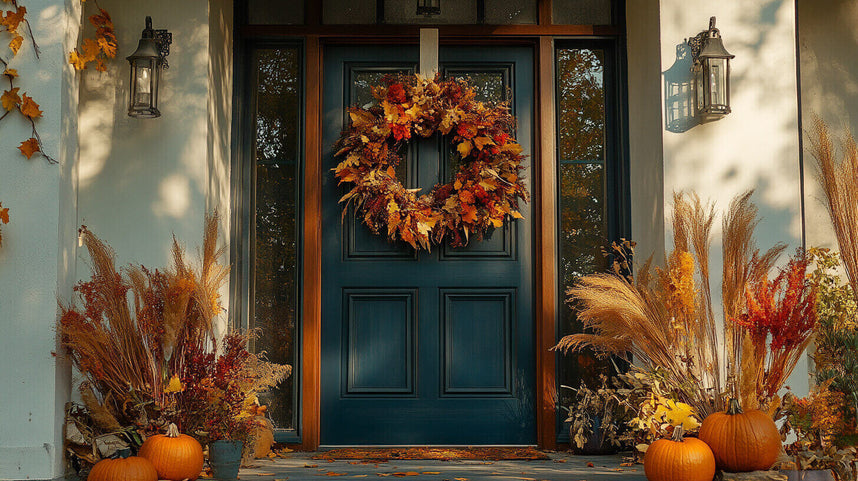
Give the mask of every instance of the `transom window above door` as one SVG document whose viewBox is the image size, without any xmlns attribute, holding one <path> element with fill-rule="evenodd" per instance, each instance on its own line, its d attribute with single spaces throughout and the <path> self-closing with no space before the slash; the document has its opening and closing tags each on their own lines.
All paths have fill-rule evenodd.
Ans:
<svg viewBox="0 0 858 481">
<path fill-rule="evenodd" d="M 468 25 L 479 24 L 492 25 L 537 25 L 539 18 L 538 0 L 434 0 L 440 3 L 440 13 L 433 15 L 417 14 L 418 0 L 321 0 L 322 24 L 329 25 L 362 24 L 417 25 Z M 308 23 L 307 14 L 311 3 L 319 0 L 246 0 L 245 14 L 249 25 L 303 25 Z M 553 0 L 551 11 L 554 24 L 583 25 L 609 25 L 613 23 L 614 9 L 612 0 Z"/>
</svg>

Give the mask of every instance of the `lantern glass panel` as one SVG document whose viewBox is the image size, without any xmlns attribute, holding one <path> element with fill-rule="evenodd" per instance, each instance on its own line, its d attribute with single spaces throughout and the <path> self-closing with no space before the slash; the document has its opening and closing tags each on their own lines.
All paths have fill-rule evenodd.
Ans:
<svg viewBox="0 0 858 481">
<path fill-rule="evenodd" d="M 711 93 L 711 105 L 727 106 L 726 90 L 727 74 L 727 59 L 721 58 L 706 59 L 709 63 L 709 89 Z"/>
</svg>

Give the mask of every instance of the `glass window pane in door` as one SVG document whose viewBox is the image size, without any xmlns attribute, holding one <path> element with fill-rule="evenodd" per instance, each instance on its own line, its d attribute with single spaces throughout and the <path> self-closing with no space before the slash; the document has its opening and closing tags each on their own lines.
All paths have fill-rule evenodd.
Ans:
<svg viewBox="0 0 858 481">
<path fill-rule="evenodd" d="M 373 24 L 377 23 L 377 4 L 376 0 L 324 0 L 323 3 L 323 23 L 328 25 L 351 24 Z M 323 0 L 310 0 L 313 1 L 321 1 Z"/>
<path fill-rule="evenodd" d="M 606 263 L 601 250 L 609 239 L 606 189 L 605 128 L 606 121 L 604 69 L 604 51 L 596 49 L 557 49 L 557 71 L 558 197 L 559 292 L 558 339 L 567 334 L 583 332 L 583 326 L 565 300 L 565 291 L 584 275 L 605 271 Z M 582 380 L 592 386 L 598 382 L 599 373 L 610 374 L 610 362 L 598 360 L 591 352 L 582 351 L 558 356 L 557 384 L 577 387 Z M 557 389 L 561 406 L 568 406 L 573 392 L 566 389 Z"/>
<path fill-rule="evenodd" d="M 417 15 L 417 0 L 384 0 L 384 22 L 391 24 L 476 24 L 478 19 L 477 6 L 477 0 L 441 0 L 441 14 L 431 16 Z"/>
<path fill-rule="evenodd" d="M 300 52 L 297 46 L 254 50 L 256 81 L 254 86 L 255 104 L 255 196 L 253 262 L 253 316 L 249 323 L 250 327 L 260 329 L 260 334 L 253 347 L 257 351 L 265 351 L 272 362 L 291 364 L 294 373 L 275 389 L 261 396 L 260 401 L 267 406 L 270 417 L 277 429 L 295 429 L 297 425 L 297 398 L 295 376 L 298 371 L 298 319 L 300 292 L 298 285 L 299 265 L 299 213 L 300 151 L 298 138 L 300 134 Z"/>
<path fill-rule="evenodd" d="M 613 23 L 612 14 L 612 0 L 553 0 L 552 23 L 562 25 L 610 25 Z"/>
<path fill-rule="evenodd" d="M 300 25 L 305 23 L 305 0 L 246 0 L 246 16 L 248 24 L 255 25 Z"/>
<path fill-rule="evenodd" d="M 536 0 L 484 0 L 485 10 L 485 23 L 491 25 L 520 24 L 536 24 L 538 17 Z"/>
</svg>

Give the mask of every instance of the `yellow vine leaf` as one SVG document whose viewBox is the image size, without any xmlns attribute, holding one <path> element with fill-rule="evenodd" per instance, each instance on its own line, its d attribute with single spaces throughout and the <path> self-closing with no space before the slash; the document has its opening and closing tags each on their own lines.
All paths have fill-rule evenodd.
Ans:
<svg viewBox="0 0 858 481">
<path fill-rule="evenodd" d="M 83 57 L 76 51 L 78 50 L 73 50 L 69 55 L 69 63 L 73 65 L 76 70 L 82 70 L 86 68 L 86 62 Z"/>
<path fill-rule="evenodd" d="M 0 221 L 4 224 L 8 224 L 9 222 L 9 215 L 8 213 L 9 209 L 7 208 L 3 208 L 2 206 L 2 202 L 0 202 Z"/>
<path fill-rule="evenodd" d="M 13 52 L 13 55 L 16 55 L 20 49 L 23 43 L 23 36 L 16 34 L 10 42 L 9 45 L 10 50 Z"/>
<path fill-rule="evenodd" d="M 21 102 L 21 98 L 18 94 L 19 89 L 20 88 L 16 87 L 5 91 L 0 97 L 0 102 L 5 110 L 10 111 L 16 108 L 19 103 Z"/>
<path fill-rule="evenodd" d="M 40 152 L 40 150 L 37 139 L 31 137 L 29 140 L 23 141 L 19 147 L 18 147 L 22 154 L 29 160 L 36 152 Z"/>
<path fill-rule="evenodd" d="M 41 117 L 43 112 L 39 109 L 39 105 L 30 97 L 24 93 L 22 103 L 20 107 L 21 113 L 31 119 L 36 119 Z"/>
<path fill-rule="evenodd" d="M 18 6 L 17 11 L 9 10 L 0 20 L 0 24 L 4 25 L 11 34 L 16 34 L 18 27 L 23 20 L 26 14 L 26 8 L 22 6 Z"/>
<path fill-rule="evenodd" d="M 4 70 L 3 75 L 7 76 L 13 79 L 18 77 L 18 74 L 16 69 L 10 69 L 8 68 Z"/>
</svg>

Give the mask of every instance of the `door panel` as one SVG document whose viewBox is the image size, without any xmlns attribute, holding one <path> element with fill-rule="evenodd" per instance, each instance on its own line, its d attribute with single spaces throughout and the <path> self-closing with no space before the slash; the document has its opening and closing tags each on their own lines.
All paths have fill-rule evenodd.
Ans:
<svg viewBox="0 0 858 481">
<path fill-rule="evenodd" d="M 372 102 L 370 87 L 388 72 L 414 72 L 419 58 L 415 47 L 337 46 L 326 49 L 323 92 L 325 163 L 323 182 L 323 261 L 321 409 L 321 441 L 322 445 L 489 444 L 535 444 L 536 438 L 534 403 L 535 365 L 532 305 L 531 220 L 529 205 L 520 205 L 524 220 L 508 221 L 481 242 L 473 241 L 463 249 L 436 245 L 431 252 L 417 252 L 403 242 L 389 243 L 383 236 L 373 234 L 350 211 L 344 219 L 338 200 L 344 192 L 328 170 L 336 165 L 331 149 L 347 123 L 346 106 Z M 531 152 L 533 88 L 532 51 L 527 48 L 472 48 L 441 48 L 441 69 L 447 76 L 470 77 L 482 100 L 513 99 L 513 110 L 518 119 L 517 137 L 527 155 Z M 405 185 L 428 192 L 435 184 L 448 182 L 459 160 L 448 140 L 438 135 L 427 139 L 411 139 L 397 172 Z"/>
</svg>

